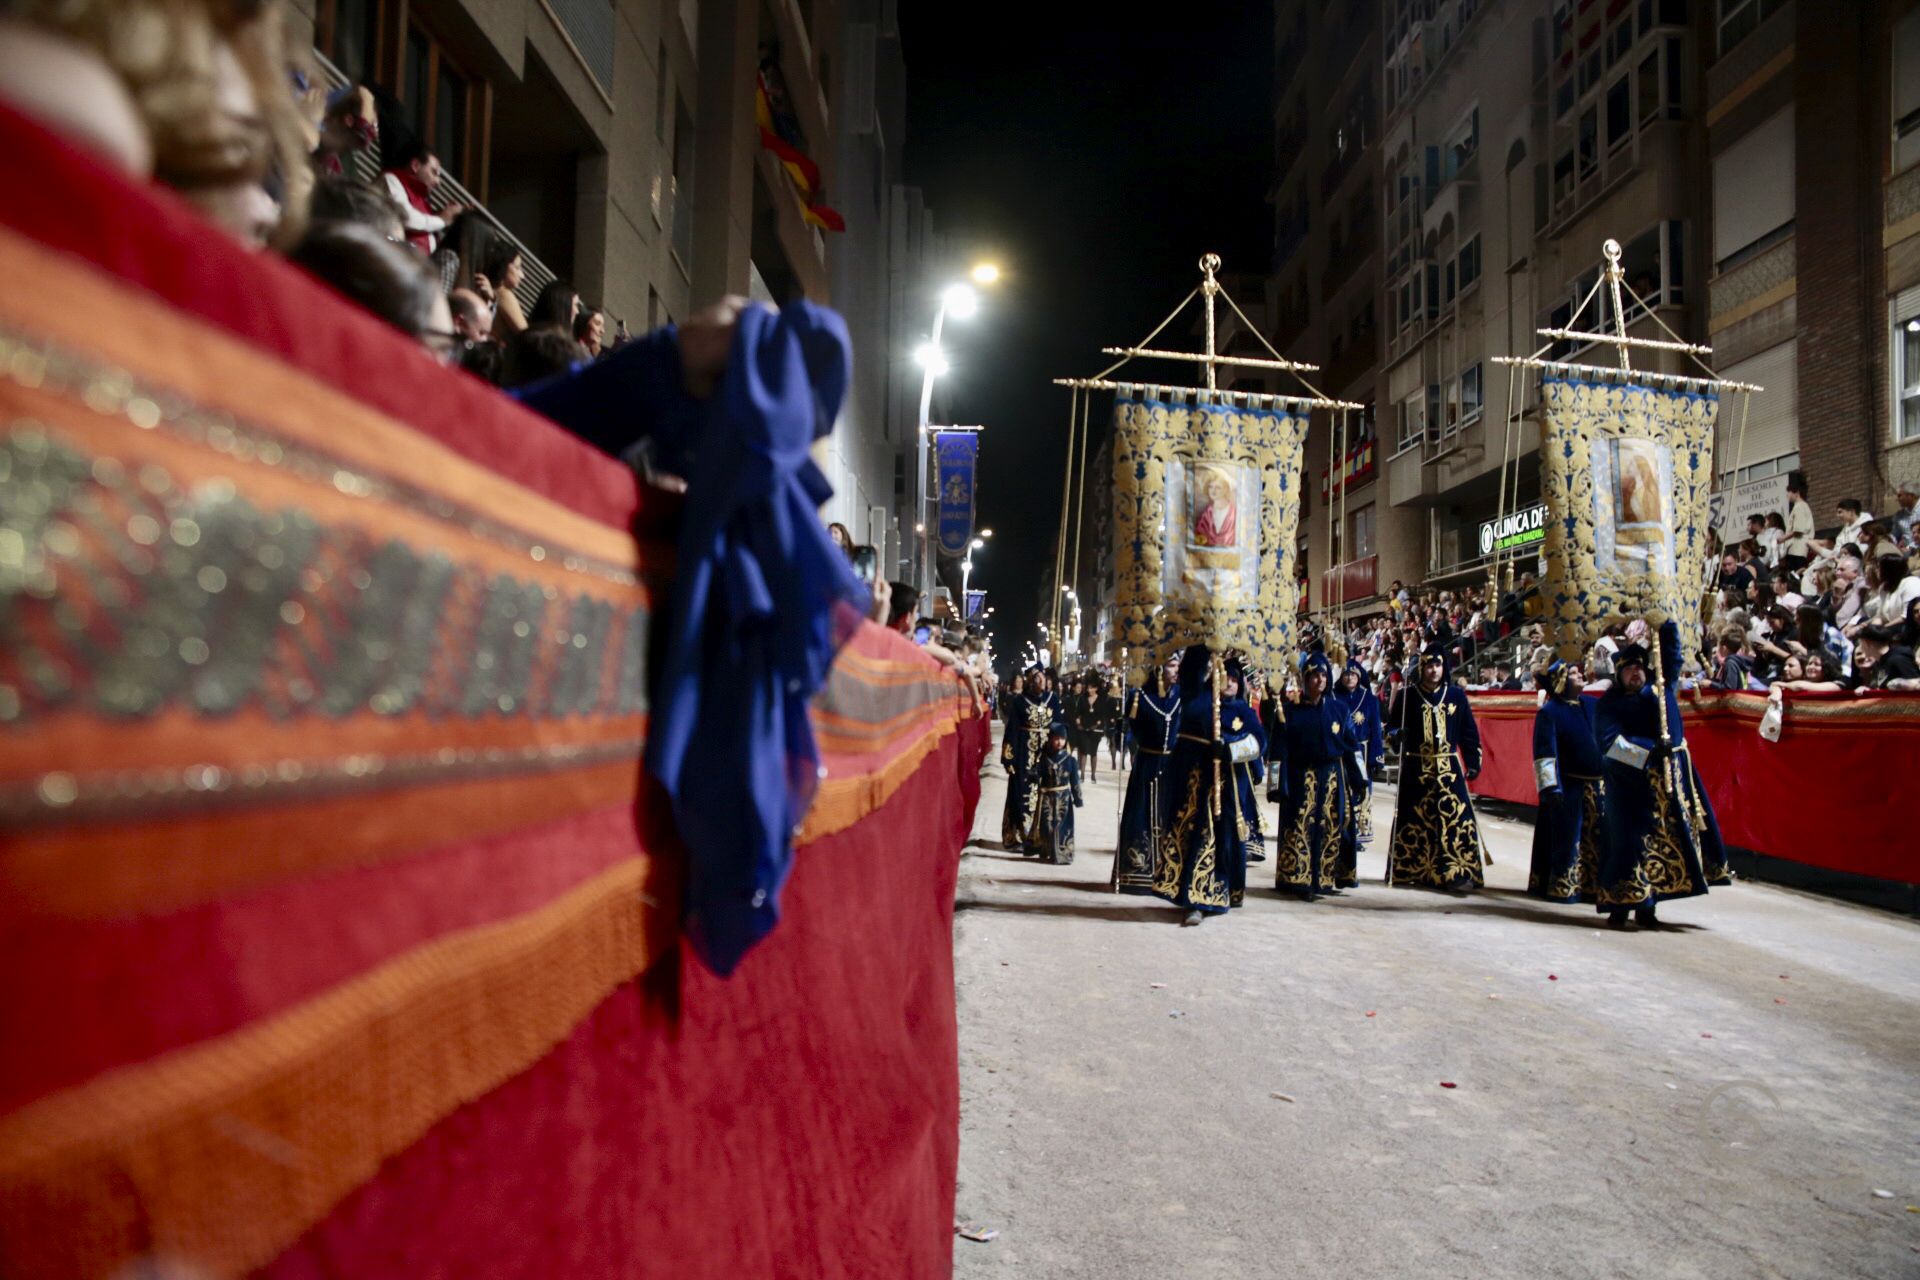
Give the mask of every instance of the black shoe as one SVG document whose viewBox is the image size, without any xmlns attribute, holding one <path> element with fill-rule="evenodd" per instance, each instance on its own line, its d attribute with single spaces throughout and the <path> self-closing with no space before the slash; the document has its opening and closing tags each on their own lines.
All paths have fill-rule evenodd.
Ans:
<svg viewBox="0 0 1920 1280">
<path fill-rule="evenodd" d="M 1608 927 L 1617 930 L 1625 930 L 1629 911 L 1625 908 L 1616 908 L 1609 912 L 1607 920 Z"/>
<path fill-rule="evenodd" d="M 1634 912 L 1634 917 L 1637 924 L 1643 928 L 1654 928 L 1659 926 L 1655 906 L 1650 905 L 1638 908 Z"/>
</svg>

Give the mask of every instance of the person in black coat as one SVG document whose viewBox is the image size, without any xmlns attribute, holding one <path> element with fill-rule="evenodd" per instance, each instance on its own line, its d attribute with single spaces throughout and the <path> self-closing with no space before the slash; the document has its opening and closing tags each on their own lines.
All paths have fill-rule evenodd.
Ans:
<svg viewBox="0 0 1920 1280">
<path fill-rule="evenodd" d="M 1603 769 L 1595 724 L 1596 701 L 1582 696 L 1586 681 L 1581 666 L 1555 659 L 1542 674 L 1546 697 L 1536 714 L 1533 733 L 1533 754 L 1539 806 L 1534 829 L 1528 893 L 1549 901 L 1566 903 L 1595 900 L 1599 866 L 1606 846 Z"/>
</svg>

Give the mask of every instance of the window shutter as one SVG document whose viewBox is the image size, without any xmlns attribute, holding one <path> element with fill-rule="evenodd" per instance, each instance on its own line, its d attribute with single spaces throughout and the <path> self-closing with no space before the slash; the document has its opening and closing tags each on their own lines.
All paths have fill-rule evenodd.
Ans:
<svg viewBox="0 0 1920 1280">
<path fill-rule="evenodd" d="M 1795 160 L 1794 111 L 1791 104 L 1713 158 L 1714 260 L 1720 263 L 1793 220 L 1795 213 Z"/>
<path fill-rule="evenodd" d="M 1724 477 L 1738 465 L 1744 469 L 1777 457 L 1798 452 L 1797 417 L 1797 341 L 1791 340 L 1720 371 L 1724 378 L 1758 384 L 1765 390 L 1749 395 L 1730 391 L 1722 393 L 1715 470 Z M 1742 401 L 1747 400 L 1744 444 L 1742 449 L 1740 432 Z"/>
</svg>

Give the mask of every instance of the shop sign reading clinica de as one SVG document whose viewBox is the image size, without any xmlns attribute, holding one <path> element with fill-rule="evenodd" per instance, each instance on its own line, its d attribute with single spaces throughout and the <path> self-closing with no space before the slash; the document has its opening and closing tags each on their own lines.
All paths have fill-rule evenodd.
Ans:
<svg viewBox="0 0 1920 1280">
<path fill-rule="evenodd" d="M 1484 522 L 1480 525 L 1478 544 L 1481 555 L 1490 556 L 1497 550 L 1504 551 L 1543 542 L 1547 510 L 1545 504 L 1538 504 L 1533 507 L 1506 515 L 1498 519 Z"/>
</svg>

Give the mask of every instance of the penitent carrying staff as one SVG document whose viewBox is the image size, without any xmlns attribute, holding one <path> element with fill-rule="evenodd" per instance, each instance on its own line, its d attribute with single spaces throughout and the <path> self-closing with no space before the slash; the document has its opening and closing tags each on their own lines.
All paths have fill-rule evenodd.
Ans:
<svg viewBox="0 0 1920 1280">
<path fill-rule="evenodd" d="M 1677 695 L 1667 674 L 1681 670 L 1679 627 L 1670 618 L 1659 627 L 1657 650 L 1630 643 L 1614 656 L 1615 682 L 1600 698 L 1594 713 L 1598 743 L 1604 756 L 1606 848 L 1599 867 L 1595 904 L 1609 915 L 1609 926 L 1623 929 L 1630 910 L 1641 927 L 1657 927 L 1656 907 L 1660 901 L 1706 894 L 1709 885 L 1731 884 L 1731 874 L 1717 822 L 1686 745 Z"/>
<path fill-rule="evenodd" d="M 1388 860 L 1388 883 L 1402 887 L 1418 887 L 1463 894 L 1484 886 L 1482 843 L 1466 782 L 1478 776 L 1482 762 L 1482 744 L 1468 699 L 1449 679 L 1449 658 L 1438 640 L 1427 647 L 1421 657 L 1416 680 L 1402 702 L 1402 765 Z"/>
</svg>

